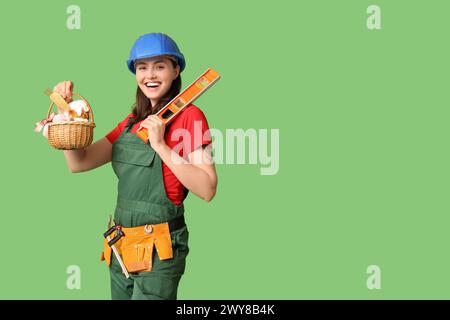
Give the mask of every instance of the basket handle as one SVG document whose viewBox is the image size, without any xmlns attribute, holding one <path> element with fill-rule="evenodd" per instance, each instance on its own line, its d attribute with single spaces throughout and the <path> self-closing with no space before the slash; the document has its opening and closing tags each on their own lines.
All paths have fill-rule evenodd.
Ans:
<svg viewBox="0 0 450 320">
<path fill-rule="evenodd" d="M 77 93 L 73 93 L 73 95 L 77 96 L 83 100 L 85 102 L 89 109 L 89 121 L 93 123 L 94 123 L 94 117 L 91 106 L 90 105 L 86 99 L 79 94 Z M 52 108 L 54 104 L 53 100 L 48 110 L 47 116 L 47 120 L 50 116 L 50 115 Z"/>
</svg>

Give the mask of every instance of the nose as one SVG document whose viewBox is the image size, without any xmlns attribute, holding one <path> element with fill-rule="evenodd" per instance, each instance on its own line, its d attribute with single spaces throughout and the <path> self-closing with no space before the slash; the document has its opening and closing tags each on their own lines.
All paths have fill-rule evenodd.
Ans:
<svg viewBox="0 0 450 320">
<path fill-rule="evenodd" d="M 151 79 L 157 78 L 156 77 L 156 75 L 155 68 L 151 67 L 150 69 L 149 67 L 149 75 Z"/>
<path fill-rule="evenodd" d="M 154 72 L 150 70 L 150 72 L 149 70 L 145 76 L 145 78 L 151 80 L 151 79 L 155 79 L 155 77 L 156 77 Z"/>
<path fill-rule="evenodd" d="M 151 68 L 150 68 L 146 70 L 142 74 L 144 80 L 151 80 L 156 78 L 156 75 L 153 69 Z"/>
</svg>

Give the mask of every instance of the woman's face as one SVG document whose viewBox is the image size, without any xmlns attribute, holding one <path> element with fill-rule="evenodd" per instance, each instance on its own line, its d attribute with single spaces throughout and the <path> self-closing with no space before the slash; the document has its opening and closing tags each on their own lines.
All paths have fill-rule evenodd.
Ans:
<svg viewBox="0 0 450 320">
<path fill-rule="evenodd" d="M 143 93 L 150 99 L 153 106 L 167 93 L 170 88 L 172 83 L 178 76 L 180 67 L 177 65 L 174 69 L 172 61 L 168 58 L 163 56 L 159 56 L 155 57 L 137 60 L 135 65 L 136 73 L 136 79 L 139 86 Z"/>
</svg>

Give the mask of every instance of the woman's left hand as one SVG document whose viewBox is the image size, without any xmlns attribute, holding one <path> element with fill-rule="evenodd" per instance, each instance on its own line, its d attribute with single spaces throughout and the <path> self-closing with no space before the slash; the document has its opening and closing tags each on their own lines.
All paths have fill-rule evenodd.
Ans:
<svg viewBox="0 0 450 320">
<path fill-rule="evenodd" d="M 148 132 L 150 145 L 151 145 L 153 149 L 157 149 L 161 147 L 161 146 L 165 144 L 164 136 L 165 130 L 165 123 L 161 120 L 155 115 L 150 115 L 141 123 L 140 127 L 144 127 L 147 128 Z"/>
</svg>

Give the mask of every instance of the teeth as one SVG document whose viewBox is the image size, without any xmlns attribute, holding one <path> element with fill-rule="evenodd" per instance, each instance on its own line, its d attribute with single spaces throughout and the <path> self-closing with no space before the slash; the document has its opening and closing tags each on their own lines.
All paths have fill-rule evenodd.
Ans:
<svg viewBox="0 0 450 320">
<path fill-rule="evenodd" d="M 155 87 L 159 86 L 159 83 L 146 83 L 146 86 L 149 87 Z"/>
</svg>

